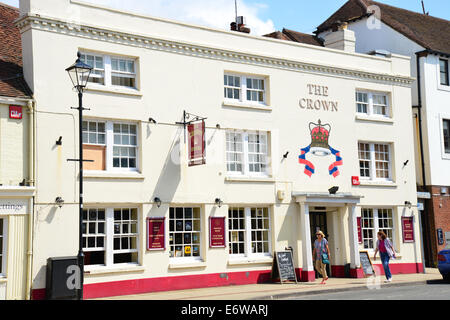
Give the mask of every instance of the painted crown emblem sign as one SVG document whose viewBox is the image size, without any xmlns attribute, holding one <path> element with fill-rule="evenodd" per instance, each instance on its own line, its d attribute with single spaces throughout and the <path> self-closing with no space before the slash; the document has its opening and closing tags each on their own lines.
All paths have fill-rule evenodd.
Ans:
<svg viewBox="0 0 450 320">
<path fill-rule="evenodd" d="M 315 173 L 315 168 L 314 164 L 306 159 L 306 156 L 310 153 L 315 156 L 325 157 L 331 155 L 335 156 L 335 161 L 329 167 L 329 174 L 336 178 L 340 173 L 338 167 L 344 163 L 339 151 L 329 146 L 329 141 L 331 130 L 331 124 L 323 124 L 319 118 L 317 125 L 316 123 L 310 123 L 309 126 L 311 137 L 311 143 L 308 147 L 301 149 L 301 153 L 299 157 L 299 163 L 305 165 L 305 169 L 304 173 L 310 177 Z"/>
</svg>

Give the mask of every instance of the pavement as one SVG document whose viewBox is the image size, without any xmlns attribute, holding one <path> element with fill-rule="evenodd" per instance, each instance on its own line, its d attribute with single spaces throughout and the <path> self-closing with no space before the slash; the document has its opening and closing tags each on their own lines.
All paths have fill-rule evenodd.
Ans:
<svg viewBox="0 0 450 320">
<path fill-rule="evenodd" d="M 402 274 L 394 275 L 392 283 L 384 283 L 384 276 L 359 279 L 341 278 L 330 278 L 325 285 L 320 284 L 321 279 L 317 279 L 315 282 L 287 283 L 286 284 L 274 283 L 234 286 L 217 287 L 196 289 L 183 290 L 159 292 L 135 295 L 102 298 L 97 300 L 273 300 L 290 299 L 306 295 L 331 293 L 361 290 L 377 289 L 404 286 L 424 285 L 442 280 L 442 277 L 437 269 L 431 268 L 427 268 L 425 274 Z"/>
</svg>

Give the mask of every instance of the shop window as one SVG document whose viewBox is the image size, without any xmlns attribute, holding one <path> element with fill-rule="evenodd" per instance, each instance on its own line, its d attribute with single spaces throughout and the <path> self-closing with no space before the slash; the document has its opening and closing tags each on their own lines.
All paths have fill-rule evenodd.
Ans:
<svg viewBox="0 0 450 320">
<path fill-rule="evenodd" d="M 364 249 L 375 249 L 376 245 L 377 237 L 377 233 L 382 230 L 392 242 L 393 238 L 393 214 L 392 209 L 381 209 L 363 208 L 361 212 L 361 226 L 363 242 Z"/>
<path fill-rule="evenodd" d="M 225 99 L 230 100 L 234 100 L 238 102 L 248 103 L 255 104 L 266 104 L 266 79 L 262 77 L 240 75 L 224 74 L 224 95 Z"/>
<path fill-rule="evenodd" d="M 372 180 L 391 180 L 391 153 L 389 144 L 375 143 L 367 143 L 359 142 L 358 145 L 358 149 L 360 168 L 360 177 L 365 179 Z"/>
<path fill-rule="evenodd" d="M 85 266 L 110 266 L 120 264 L 137 264 L 138 260 L 138 240 L 139 236 L 138 219 L 138 210 L 134 208 L 121 209 L 106 208 L 108 209 L 87 209 L 83 211 L 83 231 L 85 262 Z"/>
<path fill-rule="evenodd" d="M 170 258 L 191 258 L 200 259 L 201 241 L 201 219 L 200 208 L 196 207 L 174 207 L 169 209 L 169 230 Z"/>
<path fill-rule="evenodd" d="M 449 60 L 445 59 L 441 59 L 439 60 L 440 64 L 440 84 L 442 85 L 449 86 Z"/>
<path fill-rule="evenodd" d="M 248 132 L 228 131 L 226 134 L 226 149 L 227 172 L 231 175 L 256 176 L 268 176 L 268 168 L 267 164 L 268 160 L 268 142 L 267 133 L 263 132 Z"/>
<path fill-rule="evenodd" d="M 376 93 L 357 91 L 356 94 L 356 110 L 358 114 L 362 114 L 370 116 L 375 116 L 390 117 L 389 102 L 389 98 L 388 94 L 382 93 Z"/>
<path fill-rule="evenodd" d="M 4 219 L 0 219 L 0 276 L 4 276 L 5 275 L 6 267 L 6 238 L 7 240 L 6 233 L 6 220 Z"/>
<path fill-rule="evenodd" d="M 248 257 L 261 255 L 270 256 L 271 252 L 270 231 L 270 216 L 268 208 L 248 208 L 230 207 L 228 213 L 229 247 L 229 254 L 235 257 L 243 256 L 248 256 Z"/>
<path fill-rule="evenodd" d="M 90 53 L 81 53 L 81 60 L 93 68 L 89 81 L 90 83 L 108 87 L 122 87 L 135 89 L 137 88 L 136 81 L 137 76 L 136 69 L 136 61 L 135 59 Z"/>
<path fill-rule="evenodd" d="M 93 162 L 86 162 L 85 167 L 86 170 L 116 170 L 137 171 L 138 141 L 137 124 L 118 123 L 95 121 L 83 121 L 83 148 L 84 158 L 88 160 L 93 160 Z"/>
<path fill-rule="evenodd" d="M 446 154 L 450 154 L 450 120 L 446 119 L 444 119 L 443 122 L 443 131 L 444 149 Z"/>
</svg>

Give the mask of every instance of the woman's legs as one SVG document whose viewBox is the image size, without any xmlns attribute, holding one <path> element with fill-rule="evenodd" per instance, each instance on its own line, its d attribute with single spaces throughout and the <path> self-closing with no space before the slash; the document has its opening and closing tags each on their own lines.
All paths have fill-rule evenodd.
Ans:
<svg viewBox="0 0 450 320">
<path fill-rule="evenodd" d="M 315 263 L 315 267 L 318 273 L 319 272 L 322 276 L 323 280 L 322 282 L 323 282 L 327 279 L 328 279 L 326 270 L 326 266 L 319 258 Z"/>
<path fill-rule="evenodd" d="M 389 261 L 390 259 L 388 253 L 384 253 L 380 252 L 380 256 L 382 261 L 383 266 L 386 278 L 388 280 L 392 278 L 392 275 L 389 266 Z"/>
</svg>

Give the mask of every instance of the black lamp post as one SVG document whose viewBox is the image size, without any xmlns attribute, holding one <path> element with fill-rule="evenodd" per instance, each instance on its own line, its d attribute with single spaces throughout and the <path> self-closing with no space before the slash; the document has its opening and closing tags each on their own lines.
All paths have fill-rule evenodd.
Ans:
<svg viewBox="0 0 450 320">
<path fill-rule="evenodd" d="M 84 108 L 82 104 L 83 92 L 86 87 L 89 77 L 93 68 L 90 66 L 82 62 L 80 58 L 82 56 L 78 51 L 78 58 L 73 65 L 66 69 L 74 86 L 78 93 L 79 104 L 78 108 L 71 108 L 79 110 L 79 159 L 73 161 L 79 162 L 79 235 L 79 241 L 78 264 L 80 271 L 80 287 L 78 291 L 78 300 L 83 300 L 84 268 L 83 238 L 82 226 L 83 224 L 83 147 L 82 133 L 83 113 Z"/>
</svg>

